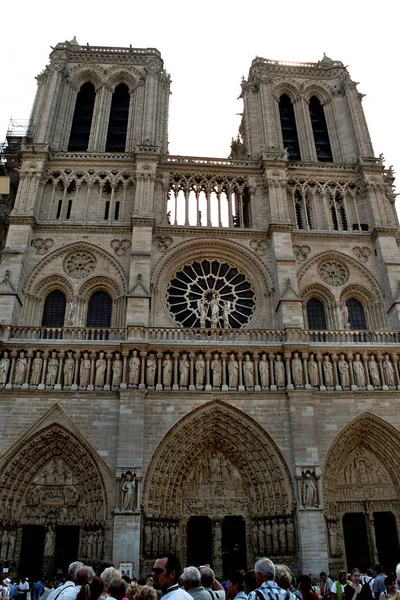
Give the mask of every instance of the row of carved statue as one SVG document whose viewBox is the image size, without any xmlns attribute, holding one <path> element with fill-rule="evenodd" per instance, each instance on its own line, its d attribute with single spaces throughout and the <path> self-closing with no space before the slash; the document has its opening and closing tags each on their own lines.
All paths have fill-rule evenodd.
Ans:
<svg viewBox="0 0 400 600">
<path fill-rule="evenodd" d="M 210 390 L 214 389 L 231 390 L 268 390 L 302 388 L 308 389 L 377 388 L 387 389 L 397 387 L 400 383 L 398 359 L 397 354 L 328 354 L 316 354 L 305 352 L 287 352 L 282 354 L 218 352 L 206 353 L 183 352 L 179 353 L 163 352 L 140 352 L 134 349 L 131 353 L 121 352 L 91 352 L 87 351 L 43 352 L 10 351 L 5 350 L 0 361 L 0 386 L 11 387 L 15 386 L 24 389 L 35 387 L 39 389 L 54 388 L 80 389 L 145 388 L 163 390 Z"/>
<path fill-rule="evenodd" d="M 282 518 L 262 519 L 254 519 L 252 527 L 253 548 L 260 555 L 292 555 L 295 551 L 295 528 L 291 517 Z"/>
<path fill-rule="evenodd" d="M 16 532 L 12 529 L 9 530 L 5 529 L 0 533 L 0 560 L 10 560 L 14 559 L 15 552 L 16 536 Z"/>
<path fill-rule="evenodd" d="M 149 520 L 144 523 L 143 538 L 143 549 L 145 556 L 158 556 L 160 553 L 165 552 L 179 553 L 181 548 L 181 535 L 178 521 L 168 520 L 163 521 Z"/>
</svg>

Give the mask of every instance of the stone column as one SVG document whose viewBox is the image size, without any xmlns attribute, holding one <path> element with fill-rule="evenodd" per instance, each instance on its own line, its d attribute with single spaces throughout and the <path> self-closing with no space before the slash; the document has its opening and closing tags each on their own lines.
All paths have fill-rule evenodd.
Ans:
<svg viewBox="0 0 400 600">
<path fill-rule="evenodd" d="M 273 353 L 268 355 L 269 361 L 269 366 L 270 386 L 270 390 L 272 391 L 276 391 L 277 389 L 274 378 L 274 357 Z"/>
<path fill-rule="evenodd" d="M 336 354 L 332 354 L 333 367 L 334 379 L 335 390 L 337 391 L 341 391 L 342 387 L 341 388 L 340 382 L 338 368 L 338 355 Z"/>
<path fill-rule="evenodd" d="M 15 351 L 12 351 L 10 355 L 11 357 L 11 364 L 9 374 L 9 380 L 5 387 L 7 389 L 12 389 L 13 385 L 14 374 L 16 362 L 17 354 Z"/>
<path fill-rule="evenodd" d="M 39 385 L 38 384 L 38 389 L 45 389 L 45 383 L 47 371 L 47 363 L 49 355 L 49 352 L 45 351 L 43 354 L 43 363 L 42 368 L 41 381 Z"/>
<path fill-rule="evenodd" d="M 211 355 L 210 353 L 206 353 L 205 355 L 206 363 L 206 382 L 205 391 L 212 391 L 212 387 L 210 383 L 210 363 Z"/>
<path fill-rule="evenodd" d="M 256 352 L 253 353 L 254 369 L 254 391 L 261 391 L 261 387 L 259 381 L 259 354 Z"/>
<path fill-rule="evenodd" d="M 176 353 L 173 353 L 174 364 L 173 369 L 173 379 L 174 377 L 173 383 L 172 390 L 177 391 L 179 390 L 179 382 L 178 369 L 179 353 L 175 352 Z"/>
<path fill-rule="evenodd" d="M 361 357 L 362 359 L 362 363 L 364 367 L 365 375 L 366 389 L 372 391 L 374 390 L 374 388 L 371 384 L 369 369 L 368 360 L 368 354 L 366 353 L 362 353 Z"/>
<path fill-rule="evenodd" d="M 195 355 L 192 351 L 190 354 L 189 352 L 190 367 L 189 386 L 189 391 L 192 391 L 196 389 L 195 387 L 194 378 L 194 367 Z"/>
<path fill-rule="evenodd" d="M 243 354 L 240 352 L 238 352 L 238 372 L 239 376 L 238 387 L 238 391 L 245 391 L 245 388 L 243 384 Z"/>
<path fill-rule="evenodd" d="M 305 386 L 305 389 L 311 389 L 311 386 L 309 382 L 308 373 L 308 365 L 307 363 L 309 354 L 307 352 L 303 352 L 301 355 L 303 363 L 303 370 Z"/>
<path fill-rule="evenodd" d="M 64 352 L 59 352 L 58 355 L 59 362 L 57 375 L 57 379 L 56 383 L 54 387 L 55 390 L 62 390 L 61 379 L 63 372 L 63 371 Z"/>
<path fill-rule="evenodd" d="M 320 384 L 319 388 L 321 391 L 325 391 L 326 389 L 322 371 L 322 361 L 323 357 L 322 355 L 318 353 L 316 356 L 317 361 L 319 378 Z"/>
<path fill-rule="evenodd" d="M 29 378 L 31 367 L 31 363 L 33 355 L 34 354 L 30 351 L 28 351 L 27 356 L 28 361 L 27 364 L 27 368 L 25 376 L 25 380 L 22 386 L 22 389 L 29 389 Z"/>
<path fill-rule="evenodd" d="M 146 359 L 147 353 L 145 350 L 144 352 L 140 352 L 141 362 L 140 380 L 139 389 L 145 389 L 145 381 L 146 363 Z"/>
<path fill-rule="evenodd" d="M 123 360 L 123 371 L 122 376 L 121 389 L 126 389 L 127 387 L 127 360 L 129 353 L 130 352 L 124 351 L 122 352 Z"/>
<path fill-rule="evenodd" d="M 289 389 L 294 389 L 294 387 L 291 381 L 291 365 L 290 361 L 291 357 L 291 353 L 289 352 L 284 354 L 286 372 L 287 382 L 286 388 Z"/>
<path fill-rule="evenodd" d="M 91 352 L 90 357 L 90 376 L 89 385 L 87 386 L 87 390 L 94 390 L 95 369 L 96 352 Z"/>
<path fill-rule="evenodd" d="M 163 389 L 162 382 L 162 365 L 163 353 L 158 351 L 157 356 L 157 361 L 158 365 L 157 374 L 157 379 L 156 390 L 161 390 Z"/>
<path fill-rule="evenodd" d="M 75 361 L 75 365 L 73 383 L 71 387 L 71 390 L 76 391 L 78 388 L 79 375 L 80 359 L 80 352 L 75 352 L 74 357 Z"/>
<path fill-rule="evenodd" d="M 350 352 L 348 355 L 347 353 L 347 361 L 349 365 L 350 385 L 350 390 L 353 391 L 358 390 L 358 388 L 355 384 L 354 381 L 353 362 L 353 356 Z"/>
<path fill-rule="evenodd" d="M 226 379 L 226 362 L 227 356 L 226 352 L 222 352 L 221 354 L 222 360 L 222 391 L 228 391 L 228 387 Z"/>
<path fill-rule="evenodd" d="M 390 387 L 386 385 L 384 376 L 383 367 L 383 355 L 379 353 L 376 356 L 379 367 L 378 366 L 379 370 L 382 390 L 388 390 L 389 388 Z"/>
<path fill-rule="evenodd" d="M 395 384 L 399 390 L 400 382 L 398 365 L 397 354 L 395 353 L 391 353 L 391 357 L 393 365 L 395 378 Z"/>
<path fill-rule="evenodd" d="M 103 389 L 107 391 L 111 389 L 111 376 L 112 372 L 111 365 L 111 361 L 113 356 L 112 353 L 107 353 L 106 356 L 106 374 L 105 385 Z"/>
</svg>

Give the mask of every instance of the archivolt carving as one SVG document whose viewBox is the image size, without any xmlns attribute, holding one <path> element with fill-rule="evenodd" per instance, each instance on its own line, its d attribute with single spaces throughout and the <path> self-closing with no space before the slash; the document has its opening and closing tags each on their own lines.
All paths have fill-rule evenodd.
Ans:
<svg viewBox="0 0 400 600">
<path fill-rule="evenodd" d="M 223 494 L 225 504 L 240 497 L 243 511 L 249 511 L 253 516 L 262 515 L 290 514 L 293 508 L 294 494 L 292 481 L 285 461 L 277 446 L 266 431 L 248 416 L 237 409 L 219 401 L 206 404 L 186 415 L 172 427 L 159 444 L 148 467 L 144 485 L 143 504 L 145 513 L 154 516 L 167 514 L 172 517 L 181 513 L 182 502 L 191 499 L 190 509 L 202 514 L 204 509 L 198 500 L 204 495 L 202 491 L 206 485 L 207 509 L 217 511 Z"/>
<path fill-rule="evenodd" d="M 84 446 L 81 440 L 70 431 L 58 423 L 54 423 L 45 427 L 19 443 L 1 460 L 0 465 L 3 481 L 9 482 L 0 489 L 0 522 L 10 521 L 22 524 L 77 524 L 91 526 L 103 526 L 107 515 L 107 499 L 104 480 L 88 446 Z"/>
<path fill-rule="evenodd" d="M 350 298 L 354 298 L 360 301 L 361 303 L 370 307 L 377 301 L 377 298 L 372 294 L 370 290 L 363 286 L 358 284 L 354 285 L 354 284 L 345 287 L 342 291 L 340 297 L 340 302 L 346 302 Z"/>
<path fill-rule="evenodd" d="M 383 501 L 398 505 L 399 487 L 397 483 L 400 479 L 400 434 L 392 425 L 370 413 L 364 413 L 343 428 L 336 437 L 327 455 L 324 471 L 323 484 L 323 491 L 328 515 L 357 510 L 367 500 L 379 507 L 379 503 Z M 365 511 L 365 507 L 360 510 Z"/>
<path fill-rule="evenodd" d="M 326 104 L 331 100 L 332 94 L 331 88 L 322 82 L 310 82 L 304 84 L 303 92 L 303 96 L 308 103 L 311 97 L 315 96 L 319 99 L 322 104 Z"/>
<path fill-rule="evenodd" d="M 67 298 L 74 296 L 73 295 L 73 288 L 71 284 L 66 277 L 59 275 L 50 275 L 45 277 L 37 282 L 36 283 L 35 287 L 32 288 L 32 295 L 42 299 L 46 296 L 52 291 L 57 289 L 63 291 Z"/>
<path fill-rule="evenodd" d="M 89 66 L 83 65 L 77 67 L 71 71 L 69 79 L 71 85 L 78 91 L 83 84 L 87 82 L 91 82 L 95 87 L 96 93 L 104 81 L 104 70 L 94 65 Z"/>
<path fill-rule="evenodd" d="M 322 303 L 327 305 L 335 303 L 335 299 L 330 289 L 321 284 L 312 284 L 301 290 L 299 290 L 299 294 L 305 304 L 312 298 L 316 298 L 322 302 Z"/>
<path fill-rule="evenodd" d="M 272 94 L 278 103 L 280 98 L 284 93 L 288 95 L 293 103 L 298 102 L 301 98 L 301 92 L 296 84 L 297 83 L 286 81 L 277 81 L 273 87 Z"/>
<path fill-rule="evenodd" d="M 103 276 L 94 276 L 87 279 L 80 287 L 78 292 L 78 296 L 83 299 L 86 299 L 90 296 L 95 292 L 100 290 L 104 290 L 108 292 L 114 300 L 115 299 L 122 295 L 117 282 L 114 278 L 107 276 L 101 275 Z"/>
<path fill-rule="evenodd" d="M 129 89 L 129 93 L 132 93 L 138 84 L 139 80 L 141 74 L 139 70 L 132 67 L 129 70 L 125 68 L 121 68 L 120 66 L 112 66 L 107 72 L 106 80 L 105 81 L 107 85 L 115 89 L 115 87 L 121 83 L 125 83 Z"/>
</svg>

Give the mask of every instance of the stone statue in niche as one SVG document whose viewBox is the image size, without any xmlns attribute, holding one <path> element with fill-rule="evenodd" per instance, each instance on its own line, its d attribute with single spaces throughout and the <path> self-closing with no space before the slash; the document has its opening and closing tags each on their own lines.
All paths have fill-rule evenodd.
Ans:
<svg viewBox="0 0 400 600">
<path fill-rule="evenodd" d="M 106 361 L 104 357 L 104 352 L 101 351 L 99 354 L 99 357 L 96 361 L 95 383 L 95 387 L 103 387 L 105 382 L 106 365 Z"/>
<path fill-rule="evenodd" d="M 66 324 L 69 326 L 73 326 L 74 314 L 75 316 L 76 308 L 76 300 L 73 296 L 69 301 L 68 306 L 68 315 Z"/>
<path fill-rule="evenodd" d="M 266 353 L 262 353 L 260 363 L 259 361 L 259 366 L 260 384 L 262 388 L 267 388 L 269 385 L 269 366 L 267 357 Z"/>
<path fill-rule="evenodd" d="M 207 303 L 204 297 L 201 297 L 197 302 L 197 310 L 199 317 L 200 323 L 200 327 L 204 328 L 206 324 L 207 311 L 208 307 L 207 308 Z"/>
<path fill-rule="evenodd" d="M 356 353 L 353 363 L 354 382 L 356 386 L 361 387 L 365 387 L 365 374 L 364 367 L 361 361 L 360 360 L 360 354 Z"/>
<path fill-rule="evenodd" d="M 81 359 L 80 370 L 80 387 L 86 387 L 89 385 L 90 381 L 90 361 L 89 357 L 88 352 L 84 352 L 83 354 L 83 358 Z"/>
<path fill-rule="evenodd" d="M 65 359 L 63 373 L 64 371 L 64 386 L 71 386 L 73 382 L 73 378 L 75 369 L 75 362 L 73 358 L 73 355 L 71 351 L 67 351 L 67 358 Z"/>
<path fill-rule="evenodd" d="M 212 297 L 210 301 L 211 319 L 211 328 L 217 328 L 219 323 L 219 313 L 220 309 L 218 296 L 216 292 L 213 292 L 213 293 Z"/>
<path fill-rule="evenodd" d="M 293 383 L 295 386 L 299 386 L 303 385 L 303 374 L 302 365 L 301 361 L 297 352 L 295 352 L 292 361 L 292 371 Z"/>
<path fill-rule="evenodd" d="M 132 474 L 130 470 L 125 475 L 125 480 L 122 486 L 122 509 L 128 511 L 135 510 L 136 506 L 136 474 Z"/>
<path fill-rule="evenodd" d="M 14 530 L 10 530 L 8 536 L 8 543 L 9 543 L 8 548 L 7 559 L 11 561 L 14 557 L 16 540 L 16 535 Z"/>
<path fill-rule="evenodd" d="M 329 387 L 333 386 L 333 368 L 328 355 L 325 355 L 322 367 L 324 376 L 325 384 L 328 388 Z"/>
<path fill-rule="evenodd" d="M 307 508 L 315 507 L 317 504 L 317 491 L 313 481 L 311 472 L 307 470 L 303 477 L 303 490 L 302 492 L 303 506 Z"/>
<path fill-rule="evenodd" d="M 250 359 L 250 355 L 246 353 L 245 358 L 245 359 L 243 363 L 243 368 L 244 384 L 246 388 L 250 388 L 254 387 L 254 365 L 252 361 Z"/>
<path fill-rule="evenodd" d="M 25 352 L 21 351 L 18 358 L 16 362 L 15 375 L 15 383 L 16 385 L 20 385 L 24 384 L 27 367 L 27 359 L 25 356 Z"/>
<path fill-rule="evenodd" d="M 5 385 L 7 381 L 8 373 L 10 366 L 10 362 L 9 355 L 8 351 L 4 351 L 3 357 L 2 358 L 0 362 L 0 383 L 1 385 Z"/>
<path fill-rule="evenodd" d="M 394 370 L 392 365 L 388 354 L 387 353 L 384 357 L 383 364 L 382 363 L 383 368 L 384 378 L 386 385 L 391 386 L 391 387 L 395 385 Z"/>
<path fill-rule="evenodd" d="M 221 380 L 222 368 L 220 358 L 218 353 L 216 353 L 215 352 L 213 361 L 211 363 L 211 369 L 213 376 L 213 387 L 218 389 L 221 385 Z"/>
<path fill-rule="evenodd" d="M 337 523 L 333 522 L 328 523 L 329 547 L 331 556 L 342 556 L 342 546 L 340 536 L 338 530 Z"/>
<path fill-rule="evenodd" d="M 146 522 L 144 528 L 144 549 L 146 554 L 151 554 L 151 549 L 152 533 L 151 526 L 149 522 Z"/>
<path fill-rule="evenodd" d="M 343 329 L 347 329 L 346 330 L 350 329 L 349 316 L 349 311 L 347 306 L 345 302 L 342 302 L 340 307 L 341 309 L 342 323 Z"/>
<path fill-rule="evenodd" d="M 50 386 L 54 386 L 56 384 L 58 369 L 58 364 L 59 362 L 57 356 L 57 352 L 53 351 L 48 361 L 48 365 L 46 379 L 46 385 Z"/>
<path fill-rule="evenodd" d="M 265 528 L 263 520 L 260 520 L 258 526 L 258 545 L 260 554 L 263 555 L 265 551 Z"/>
<path fill-rule="evenodd" d="M 222 554 L 222 534 L 221 527 L 219 523 L 216 523 L 214 529 L 213 541 L 214 557 L 219 556 Z"/>
<path fill-rule="evenodd" d="M 156 359 L 154 353 L 151 352 L 148 356 L 147 358 L 146 367 L 146 378 L 147 386 L 150 387 L 154 387 L 155 380 L 156 366 Z"/>
<path fill-rule="evenodd" d="M 308 366 L 308 372 L 309 382 L 312 387 L 318 387 L 319 383 L 318 365 L 314 359 L 314 354 L 311 353 L 309 357 Z"/>
<path fill-rule="evenodd" d="M 202 389 L 204 384 L 205 372 L 205 364 L 204 357 L 202 353 L 200 353 L 197 358 L 195 363 L 196 379 L 196 388 L 198 389 Z"/>
<path fill-rule="evenodd" d="M 284 387 L 285 385 L 285 367 L 281 359 L 281 355 L 277 355 L 276 358 L 274 366 L 275 378 L 275 382 L 277 387 Z"/>
<path fill-rule="evenodd" d="M 238 363 L 236 360 L 235 356 L 232 352 L 229 357 L 228 366 L 227 364 L 228 372 L 228 380 L 229 388 L 233 389 L 238 387 L 238 372 L 239 370 Z"/>
<path fill-rule="evenodd" d="M 287 518 L 287 546 L 288 552 L 289 554 L 293 554 L 295 549 L 295 530 L 294 525 L 291 518 Z"/>
<path fill-rule="evenodd" d="M 41 378 L 42 368 L 43 364 L 43 360 L 41 356 L 41 351 L 36 351 L 36 353 L 35 357 L 32 362 L 32 368 L 31 372 L 30 385 L 34 385 L 36 386 L 40 384 Z"/>
<path fill-rule="evenodd" d="M 265 532 L 266 540 L 266 553 L 268 554 L 272 552 L 272 528 L 271 523 L 268 519 L 266 522 Z"/>
<path fill-rule="evenodd" d="M 232 311 L 232 303 L 229 301 L 224 301 L 223 304 L 222 309 L 222 313 L 224 324 L 224 328 L 228 328 L 230 327 L 229 322 L 229 318 L 230 314 Z"/>
<path fill-rule="evenodd" d="M 137 355 L 137 351 L 133 349 L 132 356 L 129 361 L 129 384 L 131 385 L 135 385 L 137 386 L 139 382 L 140 364 L 140 360 L 138 356 Z"/>
<path fill-rule="evenodd" d="M 189 382 L 189 370 L 190 364 L 188 358 L 187 353 L 183 353 L 181 358 L 179 362 L 180 383 L 180 387 L 187 387 Z"/>
<path fill-rule="evenodd" d="M 252 527 L 253 533 L 252 532 L 253 540 L 253 546 L 255 549 L 258 548 L 258 539 L 259 541 L 258 534 L 258 525 L 256 521 L 253 521 L 253 529 Z"/>
<path fill-rule="evenodd" d="M 273 546 L 273 550 L 274 554 L 278 554 L 279 552 L 279 528 L 278 524 L 277 519 L 273 519 L 272 522 L 272 532 Z"/>
<path fill-rule="evenodd" d="M 162 364 L 163 379 L 163 383 L 164 387 L 165 387 L 171 388 L 172 378 L 173 363 L 172 361 L 170 353 L 166 353 L 164 360 Z"/>
<path fill-rule="evenodd" d="M 338 364 L 339 377 L 340 381 L 340 385 L 343 387 L 349 387 L 350 383 L 349 369 L 349 365 L 345 359 L 344 354 L 340 354 Z"/>
<path fill-rule="evenodd" d="M 44 556 L 53 556 L 55 547 L 55 533 L 52 528 L 53 527 L 49 526 L 45 536 L 44 549 Z"/>
<path fill-rule="evenodd" d="M 121 385 L 122 375 L 122 362 L 120 358 L 120 353 L 116 352 L 114 362 L 113 360 L 112 366 L 112 370 L 113 374 L 112 379 L 112 387 L 118 387 Z"/>
<path fill-rule="evenodd" d="M 368 364 L 370 377 L 372 386 L 377 387 L 381 385 L 378 367 L 377 361 L 376 363 L 375 358 L 372 354 L 371 356 Z"/>
<path fill-rule="evenodd" d="M 279 519 L 279 544 L 281 553 L 284 554 L 286 553 L 286 525 L 285 521 L 283 518 Z"/>
<path fill-rule="evenodd" d="M 5 528 L 1 536 L 1 546 L 0 557 L 3 561 L 7 559 L 9 538 L 8 533 L 8 532 Z"/>
</svg>

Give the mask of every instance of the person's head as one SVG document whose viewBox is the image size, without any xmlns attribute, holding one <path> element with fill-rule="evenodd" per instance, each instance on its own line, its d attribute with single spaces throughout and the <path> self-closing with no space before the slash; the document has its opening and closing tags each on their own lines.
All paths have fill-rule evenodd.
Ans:
<svg viewBox="0 0 400 600">
<path fill-rule="evenodd" d="M 390 574 L 385 578 L 384 583 L 388 593 L 391 594 L 395 594 L 396 577 L 394 574 Z"/>
<path fill-rule="evenodd" d="M 109 595 L 117 600 L 122 600 L 126 595 L 127 587 L 127 583 L 121 578 L 117 578 L 119 579 L 115 579 L 110 583 L 109 590 Z"/>
<path fill-rule="evenodd" d="M 347 572 L 344 570 L 340 570 L 338 573 L 338 580 L 341 584 L 345 584 L 347 580 Z"/>
<path fill-rule="evenodd" d="M 250 570 L 246 572 L 244 579 L 244 590 L 247 596 L 251 591 L 252 591 L 256 589 L 257 588 L 257 584 L 255 576 L 254 570 Z"/>
<path fill-rule="evenodd" d="M 152 584 L 151 586 L 147 584 L 144 586 L 142 586 L 136 596 L 136 600 L 157 600 L 157 593 Z"/>
<path fill-rule="evenodd" d="M 237 594 L 244 589 L 244 577 L 240 571 L 236 570 L 227 576 L 226 588 L 227 598 L 234 599 Z"/>
<path fill-rule="evenodd" d="M 312 589 L 312 584 L 311 579 L 310 577 L 306 575 L 302 575 L 299 579 L 299 584 L 298 588 L 301 592 L 304 597 L 305 597 L 310 594 L 310 593 Z"/>
<path fill-rule="evenodd" d="M 374 568 L 374 570 L 376 573 L 378 575 L 383 573 L 383 569 L 381 565 L 380 564 L 376 564 Z"/>
<path fill-rule="evenodd" d="M 109 593 L 109 589 L 111 582 L 115 579 L 119 579 L 122 577 L 122 573 L 118 570 L 113 567 L 108 567 L 101 573 L 100 578 L 102 579 L 104 586 L 104 590 Z"/>
<path fill-rule="evenodd" d="M 351 571 L 350 577 L 351 581 L 354 585 L 358 585 L 360 582 L 360 576 L 361 578 L 360 570 L 357 568 L 353 568 Z"/>
<path fill-rule="evenodd" d="M 142 586 L 136 581 L 128 585 L 127 592 L 127 597 L 131 600 L 136 600 L 140 591 Z"/>
<path fill-rule="evenodd" d="M 282 565 L 275 565 L 275 581 L 277 585 L 281 588 L 285 590 L 289 590 L 291 586 L 291 575 L 289 571 L 286 566 Z"/>
<path fill-rule="evenodd" d="M 160 589 L 164 592 L 170 587 L 178 582 L 180 577 L 181 569 L 179 558 L 176 555 L 168 553 L 155 561 L 152 574 L 154 581 L 154 586 L 156 589 Z"/>
<path fill-rule="evenodd" d="M 84 586 L 92 580 L 95 574 L 93 569 L 89 566 L 85 565 L 84 566 L 79 568 L 76 575 L 76 585 Z"/>
<path fill-rule="evenodd" d="M 75 561 L 70 564 L 68 568 L 67 579 L 76 583 L 76 579 L 77 573 L 80 568 L 84 566 L 84 564 L 80 561 Z"/>
<path fill-rule="evenodd" d="M 104 589 L 104 585 L 102 580 L 96 576 L 92 576 L 90 583 L 87 583 L 81 587 L 81 589 L 78 594 L 77 600 L 98 600 L 102 593 Z"/>
<path fill-rule="evenodd" d="M 199 568 L 201 576 L 201 584 L 206 588 L 210 588 L 215 578 L 215 576 L 214 572 L 209 566 L 205 565 L 206 566 L 200 566 Z"/>
<path fill-rule="evenodd" d="M 201 581 L 201 577 L 200 572 L 197 568 L 193 566 L 189 566 L 184 569 L 181 575 L 180 580 L 183 586 L 186 591 L 195 588 L 200 587 Z"/>
<path fill-rule="evenodd" d="M 271 581 L 274 579 L 275 571 L 274 564 L 270 559 L 266 558 L 262 558 L 256 562 L 254 568 L 257 583 L 260 585 L 265 581 Z"/>
<path fill-rule="evenodd" d="M 320 578 L 323 583 L 325 583 L 325 582 L 327 578 L 327 574 L 325 572 L 321 572 L 320 574 Z"/>
<path fill-rule="evenodd" d="M 373 575 L 373 570 L 370 568 L 369 567 L 366 571 L 367 576 L 372 577 Z M 400 567 L 400 564 L 397 566 Z"/>
</svg>

